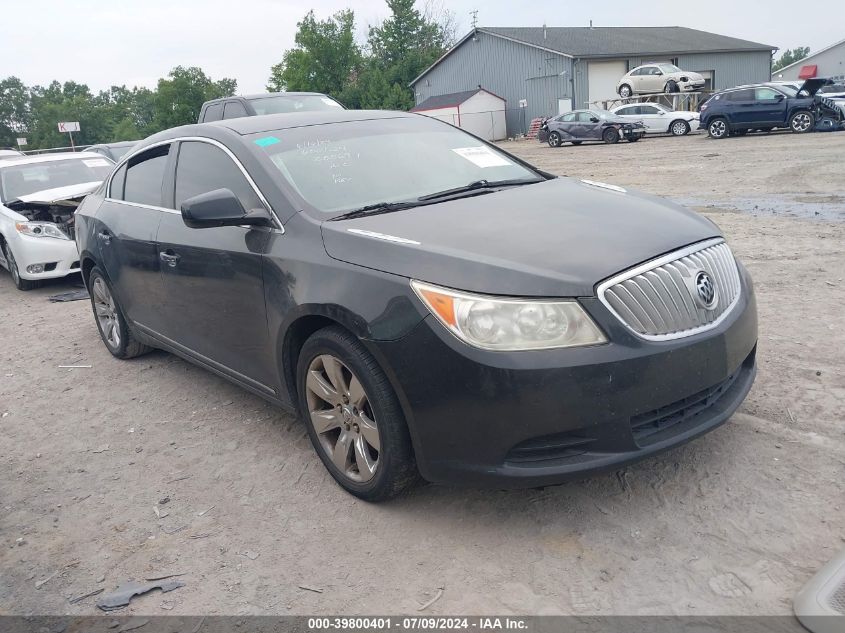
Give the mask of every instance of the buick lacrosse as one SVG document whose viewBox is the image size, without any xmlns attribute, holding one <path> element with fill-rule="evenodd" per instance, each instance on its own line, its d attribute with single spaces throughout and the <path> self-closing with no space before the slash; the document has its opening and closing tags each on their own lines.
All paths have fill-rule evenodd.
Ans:
<svg viewBox="0 0 845 633">
<path fill-rule="evenodd" d="M 418 114 L 340 110 L 250 117 L 171 129 L 144 140 L 77 209 L 76 232 L 81 264 L 102 341 L 115 357 L 127 359 L 156 347 L 180 355 L 301 416 L 321 461 L 341 486 L 361 499 L 382 500 L 405 490 L 417 480 L 494 487 L 537 487 L 625 464 L 685 442 L 724 423 L 746 396 L 754 379 L 757 323 L 752 281 L 712 222 L 668 201 L 617 186 L 549 175 L 457 128 Z"/>
</svg>

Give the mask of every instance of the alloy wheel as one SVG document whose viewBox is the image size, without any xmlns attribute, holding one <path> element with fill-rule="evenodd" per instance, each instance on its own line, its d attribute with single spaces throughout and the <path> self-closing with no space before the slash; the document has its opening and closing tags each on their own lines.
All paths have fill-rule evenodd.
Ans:
<svg viewBox="0 0 845 633">
<path fill-rule="evenodd" d="M 673 135 L 680 136 L 686 134 L 687 130 L 687 125 L 682 121 L 677 121 L 673 123 L 671 131 Z"/>
<path fill-rule="evenodd" d="M 727 131 L 727 127 L 725 121 L 719 119 L 712 122 L 709 127 L 709 131 L 712 138 L 721 138 L 725 135 Z"/>
<path fill-rule="evenodd" d="M 810 127 L 812 123 L 811 121 L 811 117 L 807 112 L 802 112 L 795 115 L 792 120 L 792 129 L 797 132 L 806 132 Z"/>
<path fill-rule="evenodd" d="M 4 250 L 6 258 L 10 273 L 15 284 L 18 285 L 20 281 L 19 271 L 18 270 L 16 261 L 10 247 L 6 246 Z"/>
<path fill-rule="evenodd" d="M 118 349 L 121 341 L 120 329 L 115 301 L 108 287 L 102 277 L 96 277 L 92 285 L 94 309 L 97 320 L 103 337 L 108 346 L 113 349 Z"/>
<path fill-rule="evenodd" d="M 620 89 L 619 91 L 620 97 L 625 98 L 629 98 L 631 95 L 631 89 L 627 85 L 623 85 Z"/>
<path fill-rule="evenodd" d="M 361 382 L 349 368 L 337 358 L 327 353 L 313 359 L 309 366 L 306 381 L 306 397 L 310 420 L 322 448 L 336 468 L 346 477 L 355 482 L 363 483 L 373 479 L 379 465 L 380 448 L 380 435 L 370 401 Z"/>
</svg>

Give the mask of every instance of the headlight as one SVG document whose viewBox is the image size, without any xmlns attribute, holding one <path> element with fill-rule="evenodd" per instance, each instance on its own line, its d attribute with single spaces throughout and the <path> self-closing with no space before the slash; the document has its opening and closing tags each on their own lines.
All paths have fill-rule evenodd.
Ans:
<svg viewBox="0 0 845 633">
<path fill-rule="evenodd" d="M 607 339 L 576 300 L 538 300 L 506 299 L 464 293 L 412 280 L 411 286 L 433 315 L 459 339 L 472 346 L 484 349 L 502 351 L 534 350 L 592 345 L 605 343 Z"/>
<path fill-rule="evenodd" d="M 68 240 L 70 239 L 66 234 L 59 229 L 57 225 L 49 222 L 18 222 L 15 225 L 17 231 L 22 234 L 34 237 L 45 237 Z"/>
</svg>

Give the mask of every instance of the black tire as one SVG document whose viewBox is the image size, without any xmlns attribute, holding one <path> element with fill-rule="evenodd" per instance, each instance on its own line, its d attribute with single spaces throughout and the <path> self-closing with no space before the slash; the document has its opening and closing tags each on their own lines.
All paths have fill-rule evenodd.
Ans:
<svg viewBox="0 0 845 633">
<path fill-rule="evenodd" d="M 730 129 L 726 119 L 718 117 L 709 122 L 707 129 L 709 136 L 714 139 L 723 139 L 730 135 Z"/>
<path fill-rule="evenodd" d="M 16 261 L 9 245 L 4 242 L 2 246 L 4 255 L 8 266 L 9 271 L 12 277 L 13 282 L 18 290 L 27 291 L 38 288 L 41 284 L 41 280 L 30 280 L 24 279 L 20 276 Z"/>
<path fill-rule="evenodd" d="M 664 88 L 664 93 L 668 94 L 675 93 L 680 91 L 678 84 L 673 80 L 669 80 L 666 84 Z"/>
<path fill-rule="evenodd" d="M 614 144 L 618 142 L 620 138 L 619 132 L 616 128 L 612 127 L 608 127 L 603 131 L 602 135 L 602 139 L 605 143 L 610 144 Z"/>
<path fill-rule="evenodd" d="M 112 355 L 120 359 L 130 359 L 149 352 L 154 349 L 137 341 L 128 326 L 121 308 L 114 297 L 110 284 L 99 268 L 94 267 L 89 274 L 87 286 L 88 288 L 96 324 L 103 343 Z M 111 308 L 113 315 L 111 319 L 118 335 L 115 340 L 113 334 L 110 340 L 98 315 L 98 298 L 96 294 L 95 284 L 103 283 L 111 300 Z"/>
<path fill-rule="evenodd" d="M 300 414 L 304 421 L 314 448 L 326 468 L 339 485 L 356 497 L 373 502 L 386 500 L 407 491 L 421 479 L 416 465 L 407 424 L 397 397 L 381 367 L 356 336 L 339 326 L 331 326 L 318 331 L 306 340 L 300 352 L 297 367 L 297 389 Z M 337 467 L 321 442 L 310 417 L 306 382 L 309 370 L 315 360 L 324 355 L 333 356 L 343 364 L 360 382 L 375 420 L 379 437 L 378 464 L 370 480 L 362 482 L 353 480 Z"/>
<path fill-rule="evenodd" d="M 574 145 L 580 145 L 584 142 L 582 141 L 572 141 L 570 142 Z"/>
<path fill-rule="evenodd" d="M 632 88 L 627 84 L 622 84 L 619 88 L 618 93 L 621 98 L 625 99 L 630 98 L 633 94 Z"/>
<path fill-rule="evenodd" d="M 796 112 L 790 117 L 789 126 L 793 133 L 805 133 L 813 130 L 816 122 L 815 117 L 810 111 L 805 110 L 801 110 Z"/>
<path fill-rule="evenodd" d="M 548 138 L 548 142 L 547 140 L 549 146 L 555 148 L 562 146 L 562 139 L 560 133 L 556 131 L 550 131 Z"/>
<path fill-rule="evenodd" d="M 689 133 L 691 128 L 688 122 L 682 119 L 678 119 L 670 123 L 668 130 L 673 136 L 681 136 L 685 135 Z"/>
</svg>

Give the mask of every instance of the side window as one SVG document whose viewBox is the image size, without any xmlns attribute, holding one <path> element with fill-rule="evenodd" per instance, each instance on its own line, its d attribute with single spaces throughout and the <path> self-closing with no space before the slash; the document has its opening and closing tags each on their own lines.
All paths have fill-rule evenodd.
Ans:
<svg viewBox="0 0 845 633">
<path fill-rule="evenodd" d="M 640 76 L 644 74 L 645 70 L 646 69 L 640 68 L 638 68 L 629 73 L 633 76 Z"/>
<path fill-rule="evenodd" d="M 124 192 L 124 186 L 127 166 L 124 164 L 121 168 L 116 171 L 111 181 L 110 189 L 108 197 L 118 200 L 123 200 Z"/>
<path fill-rule="evenodd" d="M 165 145 L 154 148 L 135 157 L 130 160 L 126 171 L 123 201 L 162 207 L 162 187 L 169 149 L 170 145 Z"/>
<path fill-rule="evenodd" d="M 223 119 L 228 119 L 248 116 L 247 111 L 241 103 L 237 101 L 226 101 L 223 112 Z"/>
<path fill-rule="evenodd" d="M 223 113 L 223 103 L 215 103 L 210 105 L 206 109 L 205 114 L 203 118 L 203 122 L 216 121 L 222 119 Z"/>
<path fill-rule="evenodd" d="M 181 142 L 176 169 L 175 200 L 176 209 L 180 209 L 183 201 L 194 196 L 223 188 L 231 190 L 241 202 L 246 211 L 264 207 L 254 190 L 233 160 L 221 149 L 208 143 L 196 141 Z"/>
<path fill-rule="evenodd" d="M 564 115 L 559 119 L 563 122 L 572 122 L 576 120 L 577 113 L 568 113 Z"/>
<path fill-rule="evenodd" d="M 755 96 L 756 100 L 772 101 L 777 99 L 780 93 L 770 88 L 755 88 Z"/>
<path fill-rule="evenodd" d="M 754 89 L 743 89 L 741 90 L 737 90 L 727 94 L 726 96 L 727 100 L 732 101 L 750 101 L 754 99 Z"/>
<path fill-rule="evenodd" d="M 639 114 L 648 115 L 659 114 L 658 108 L 651 106 L 640 106 L 639 109 L 640 110 Z"/>
<path fill-rule="evenodd" d="M 591 120 L 594 116 L 592 112 L 588 111 L 586 111 L 578 113 L 578 121 L 581 122 L 591 122 Z"/>
<path fill-rule="evenodd" d="M 635 109 L 636 111 L 636 106 L 629 106 L 616 111 L 616 114 L 621 115 L 632 115 L 636 114 Z"/>
</svg>

